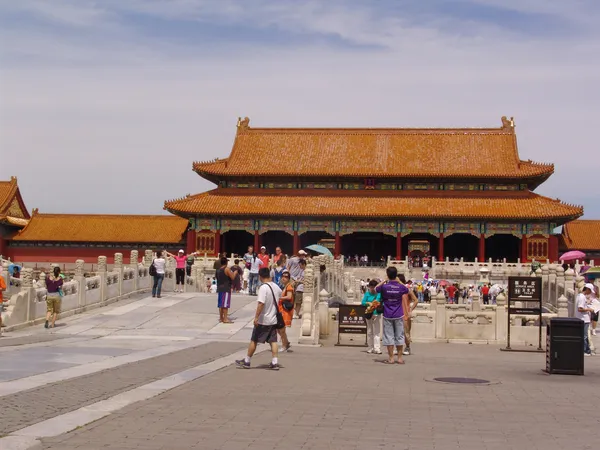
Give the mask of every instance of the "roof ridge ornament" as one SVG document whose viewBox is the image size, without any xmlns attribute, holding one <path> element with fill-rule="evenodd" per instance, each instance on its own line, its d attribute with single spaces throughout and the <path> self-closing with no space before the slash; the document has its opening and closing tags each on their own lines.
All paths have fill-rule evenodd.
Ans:
<svg viewBox="0 0 600 450">
<path fill-rule="evenodd" d="M 502 129 L 514 131 L 515 125 L 514 117 L 510 117 L 510 119 L 509 120 L 506 116 L 502 116 L 501 118 L 502 124 Z"/>
<path fill-rule="evenodd" d="M 238 132 L 248 130 L 249 128 L 250 119 L 248 117 L 244 117 L 243 119 L 240 117 L 238 117 L 237 124 L 237 128 Z"/>
</svg>

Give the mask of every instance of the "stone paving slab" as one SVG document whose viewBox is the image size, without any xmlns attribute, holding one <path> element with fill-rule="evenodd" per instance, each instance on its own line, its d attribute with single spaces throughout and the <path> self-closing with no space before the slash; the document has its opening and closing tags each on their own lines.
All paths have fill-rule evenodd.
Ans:
<svg viewBox="0 0 600 450">
<path fill-rule="evenodd" d="M 11 347 L 18 346 L 41 343 L 48 342 L 60 339 L 64 339 L 71 336 L 67 335 L 47 334 L 46 335 L 38 334 L 32 335 L 12 337 L 3 336 L 0 340 L 0 347 Z"/>
<path fill-rule="evenodd" d="M 46 449 L 201 449 L 208 450 L 289 448 L 294 449 L 475 449 L 479 450 L 536 449 L 552 450 L 593 448 L 598 422 L 594 391 L 600 380 L 600 358 L 586 358 L 586 377 L 544 375 L 545 355 L 529 353 L 506 353 L 491 345 L 415 344 L 416 355 L 407 357 L 407 364 L 390 366 L 381 363 L 381 358 L 366 354 L 363 349 L 342 347 L 328 348 L 296 347 L 294 353 L 281 355 L 280 361 L 283 367 L 279 372 L 266 371 L 263 366 L 270 360 L 267 352 L 255 358 L 252 371 L 230 367 L 186 384 L 150 400 L 134 404 L 73 432 L 42 441 Z M 427 381 L 435 377 L 470 377 L 487 379 L 498 383 L 484 386 L 443 384 Z"/>
<path fill-rule="evenodd" d="M 5 396 L 0 399 L 1 408 L 0 419 L 0 436 L 36 423 L 99 401 L 120 393 L 191 367 L 228 355 L 245 347 L 242 343 L 220 342 L 201 345 L 95 373 L 90 375 L 50 384 L 42 387 Z"/>
</svg>

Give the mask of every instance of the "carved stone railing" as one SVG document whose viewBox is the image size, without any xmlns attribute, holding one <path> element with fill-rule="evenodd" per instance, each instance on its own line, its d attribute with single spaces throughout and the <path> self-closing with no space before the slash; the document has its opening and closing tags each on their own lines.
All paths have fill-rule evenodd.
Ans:
<svg viewBox="0 0 600 450">
<path fill-rule="evenodd" d="M 85 276 L 83 260 L 76 260 L 74 272 L 68 274 L 71 281 L 66 281 L 62 287 L 62 315 L 71 314 L 107 304 L 140 292 L 147 292 L 151 287 L 151 278 L 148 273 L 148 265 L 138 264 L 138 251 L 132 251 L 129 266 L 123 265 L 123 255 L 119 253 L 115 254 L 112 271 L 108 271 L 107 260 L 105 256 L 98 257 L 97 271 L 91 276 Z M 19 290 L 10 296 L 3 320 L 9 329 L 39 322 L 45 318 L 46 280 L 46 271 L 38 271 L 39 280 L 34 284 L 34 270 L 30 268 L 22 268 Z M 163 291 L 173 290 L 173 280 L 167 277 L 163 286 Z M 145 252 L 144 261 L 151 263 L 152 252 Z M 52 266 L 50 264 L 46 270 L 50 271 Z"/>
</svg>

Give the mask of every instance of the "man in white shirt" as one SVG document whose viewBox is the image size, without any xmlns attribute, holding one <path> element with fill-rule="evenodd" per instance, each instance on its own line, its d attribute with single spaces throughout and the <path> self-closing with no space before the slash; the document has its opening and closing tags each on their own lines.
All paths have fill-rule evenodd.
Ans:
<svg viewBox="0 0 600 450">
<path fill-rule="evenodd" d="M 259 276 L 261 283 L 257 293 L 257 308 L 254 321 L 254 327 L 246 358 L 240 360 L 236 360 L 236 364 L 239 368 L 250 369 L 251 365 L 251 358 L 255 352 L 258 343 L 270 343 L 272 355 L 272 360 L 269 366 L 270 370 L 279 370 L 278 359 L 277 326 L 278 299 L 281 297 L 282 291 L 276 283 L 272 282 L 269 269 L 265 267 L 259 270 Z"/>
<path fill-rule="evenodd" d="M 586 283 L 583 290 L 576 298 L 576 305 L 577 307 L 574 316 L 584 321 L 584 354 L 587 356 L 591 356 L 592 352 L 591 352 L 589 340 L 589 328 L 591 320 L 590 313 L 595 312 L 590 306 L 591 296 L 594 291 L 594 286 L 590 283 Z"/>
</svg>

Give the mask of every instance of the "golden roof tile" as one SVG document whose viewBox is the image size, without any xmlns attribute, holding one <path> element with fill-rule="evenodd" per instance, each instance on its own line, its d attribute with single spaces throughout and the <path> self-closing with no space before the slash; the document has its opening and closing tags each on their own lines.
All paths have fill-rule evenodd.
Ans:
<svg viewBox="0 0 600 450">
<path fill-rule="evenodd" d="M 600 220 L 576 220 L 566 224 L 563 228 L 562 237 L 567 250 L 591 251 L 590 250 L 600 251 Z"/>
<path fill-rule="evenodd" d="M 205 162 L 194 162 L 193 169 L 201 175 L 212 178 L 223 176 L 344 177 L 471 178 L 502 178 L 507 179 L 546 178 L 553 173 L 553 165 L 520 160 L 513 126 L 507 121 L 502 128 L 426 129 L 303 129 L 251 128 L 247 126 L 240 126 L 229 158 Z"/>
<path fill-rule="evenodd" d="M 467 192 L 458 194 L 446 191 L 429 192 L 423 191 L 397 191 L 393 193 L 386 191 L 324 191 L 314 192 L 298 191 L 297 195 L 287 190 L 249 190 L 224 189 L 220 188 L 201 194 L 165 202 L 164 209 L 179 215 L 236 216 L 262 217 L 267 216 L 307 217 L 404 218 L 455 219 L 538 220 L 549 220 L 561 222 L 579 217 L 583 214 L 583 207 L 566 204 L 528 191 L 515 193 L 499 192 Z"/>
<path fill-rule="evenodd" d="M 182 241 L 189 222 L 185 219 L 176 216 L 158 215 L 94 215 L 72 214 L 44 214 L 34 213 L 27 226 L 14 237 L 13 241 L 44 241 L 77 242 L 98 242 L 109 243 L 113 242 L 130 243 L 178 243 Z"/>
</svg>

